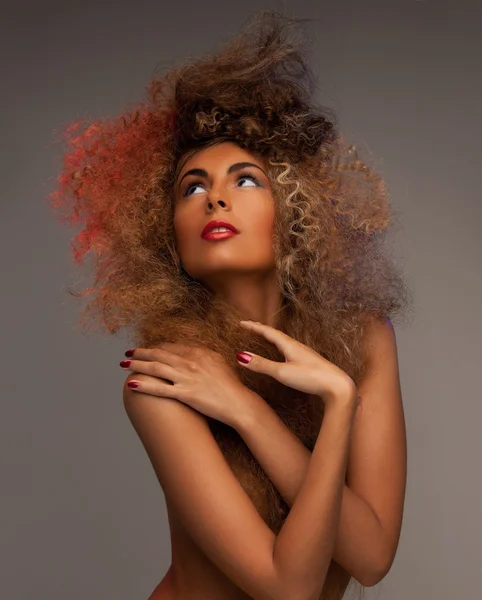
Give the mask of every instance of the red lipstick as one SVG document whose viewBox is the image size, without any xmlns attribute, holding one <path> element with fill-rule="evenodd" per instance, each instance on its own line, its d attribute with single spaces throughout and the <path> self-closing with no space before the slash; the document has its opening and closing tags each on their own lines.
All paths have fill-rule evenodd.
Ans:
<svg viewBox="0 0 482 600">
<path fill-rule="evenodd" d="M 239 233 L 237 229 L 232 225 L 228 222 L 219 220 L 212 220 L 205 226 L 201 234 L 201 238 L 209 240 L 219 240 L 234 236 Z M 229 231 L 212 232 L 212 230 L 220 227 L 229 229 Z"/>
</svg>

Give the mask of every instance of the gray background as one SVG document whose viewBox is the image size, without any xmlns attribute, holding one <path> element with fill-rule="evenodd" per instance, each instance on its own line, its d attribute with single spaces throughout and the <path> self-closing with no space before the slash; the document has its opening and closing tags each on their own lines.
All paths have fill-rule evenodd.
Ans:
<svg viewBox="0 0 482 600">
<path fill-rule="evenodd" d="M 247 16 L 259 8 L 282 7 L 279 3 L 248 0 L 234 4 L 219 1 L 162 3 L 139 0 L 132 2 L 3 2 L 1 23 L 2 94 L 0 235 L 2 364 L 1 425 L 1 596 L 10 600 L 42 599 L 57 600 L 146 599 L 171 563 L 164 497 L 143 449 L 123 410 L 120 391 L 125 375 L 117 365 L 129 343 L 128 336 L 86 336 L 74 329 L 80 305 L 65 292 L 68 285 L 88 285 L 87 272 L 75 270 L 68 243 L 74 232 L 64 229 L 50 216 L 44 199 L 53 187 L 61 150 L 53 141 L 54 129 L 75 118 L 114 115 L 141 98 L 156 65 L 209 50 L 235 32 Z M 396 561 L 386 579 L 366 594 L 383 600 L 478 599 L 481 593 L 481 391 L 481 245 L 478 236 L 482 214 L 480 193 L 482 12 L 480 3 L 420 1 L 389 2 L 300 0 L 285 3 L 288 14 L 317 19 L 307 27 L 313 41 L 313 67 L 318 75 L 322 101 L 336 109 L 345 137 L 372 155 L 387 181 L 404 226 L 395 243 L 415 296 L 417 314 L 409 326 L 396 328 L 408 434 L 409 472 L 403 529 Z"/>
</svg>

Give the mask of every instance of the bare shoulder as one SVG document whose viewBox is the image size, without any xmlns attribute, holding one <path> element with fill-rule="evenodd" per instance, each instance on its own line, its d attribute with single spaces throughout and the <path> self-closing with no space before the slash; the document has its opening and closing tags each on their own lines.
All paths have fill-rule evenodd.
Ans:
<svg viewBox="0 0 482 600">
<path fill-rule="evenodd" d="M 392 361 L 397 355 L 396 337 L 395 328 L 389 318 L 380 319 L 371 317 L 366 323 L 364 335 L 364 343 L 370 370 L 383 364 L 383 358 L 387 358 Z"/>
<path fill-rule="evenodd" d="M 275 535 L 259 515 L 251 500 L 235 477 L 212 434 L 205 416 L 180 401 L 133 391 L 125 384 L 130 380 L 149 376 L 130 373 L 125 381 L 123 392 L 125 410 L 147 453 L 161 487 L 175 508 L 177 514 L 183 525 L 207 556 L 239 587 L 254 598 L 279 597 L 278 582 L 273 565 L 273 551 Z"/>
</svg>

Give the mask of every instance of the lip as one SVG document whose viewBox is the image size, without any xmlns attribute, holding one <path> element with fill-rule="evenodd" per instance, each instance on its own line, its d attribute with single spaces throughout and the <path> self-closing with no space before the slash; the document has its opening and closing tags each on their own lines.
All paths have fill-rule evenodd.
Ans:
<svg viewBox="0 0 482 600">
<path fill-rule="evenodd" d="M 212 220 L 205 226 L 201 234 L 201 238 L 205 238 L 211 229 L 219 227 L 225 227 L 235 234 L 239 233 L 237 229 L 233 225 L 228 222 L 219 220 Z M 228 233 L 224 232 L 226 234 Z"/>
</svg>

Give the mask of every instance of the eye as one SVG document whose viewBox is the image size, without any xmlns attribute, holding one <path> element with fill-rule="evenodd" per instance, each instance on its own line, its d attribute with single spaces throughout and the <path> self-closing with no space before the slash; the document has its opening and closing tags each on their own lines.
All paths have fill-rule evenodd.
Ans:
<svg viewBox="0 0 482 600">
<path fill-rule="evenodd" d="M 242 175 L 237 179 L 237 183 L 238 183 L 243 180 L 251 181 L 254 182 L 255 186 L 260 186 L 260 184 L 259 180 L 255 177 L 251 175 Z M 246 187 L 254 187 L 250 185 Z"/>
<path fill-rule="evenodd" d="M 261 186 L 260 182 L 255 176 L 247 174 L 239 176 L 236 181 L 237 184 L 242 181 L 251 181 L 252 185 L 244 186 L 244 185 L 239 187 L 252 187 Z M 184 191 L 183 196 L 185 197 L 193 195 L 197 195 L 199 192 L 191 193 L 192 190 L 198 187 L 203 188 L 203 182 L 199 181 L 195 181 L 188 184 Z"/>
<path fill-rule="evenodd" d="M 202 187 L 202 182 L 198 181 L 196 181 L 191 183 L 186 187 L 186 188 L 183 194 L 183 196 L 193 195 L 194 194 L 189 194 L 189 191 L 197 187 Z"/>
</svg>

